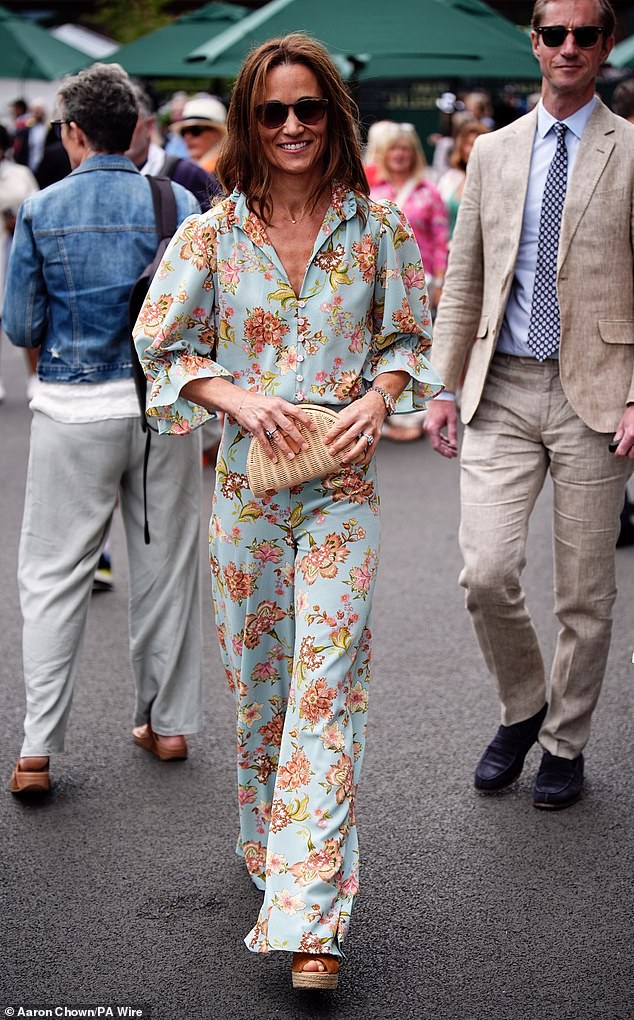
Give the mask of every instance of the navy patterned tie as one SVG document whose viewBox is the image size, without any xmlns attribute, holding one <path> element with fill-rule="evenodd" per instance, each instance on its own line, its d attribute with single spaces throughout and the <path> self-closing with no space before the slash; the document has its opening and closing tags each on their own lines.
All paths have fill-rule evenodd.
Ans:
<svg viewBox="0 0 634 1020">
<path fill-rule="evenodd" d="M 553 126 L 557 136 L 556 150 L 548 171 L 543 194 L 539 225 L 537 258 L 527 342 L 537 359 L 541 361 L 553 355 L 558 349 L 560 337 L 560 313 L 556 290 L 556 273 L 560 228 L 567 183 L 567 151 L 565 143 L 566 125 L 558 122 Z"/>
</svg>

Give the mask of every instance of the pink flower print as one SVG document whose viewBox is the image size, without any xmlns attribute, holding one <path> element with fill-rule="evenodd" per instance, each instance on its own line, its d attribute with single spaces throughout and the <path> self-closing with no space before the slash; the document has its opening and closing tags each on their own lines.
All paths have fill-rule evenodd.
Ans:
<svg viewBox="0 0 634 1020">
<path fill-rule="evenodd" d="M 258 731 L 262 738 L 264 745 L 272 745 L 279 748 L 282 737 L 284 721 L 283 716 L 277 715 L 272 720 L 260 727 Z"/>
<path fill-rule="evenodd" d="M 299 951 L 315 954 L 323 953 L 324 949 L 324 945 L 318 935 L 310 933 L 303 934 L 299 944 Z"/>
<path fill-rule="evenodd" d="M 292 915 L 305 908 L 306 905 L 300 896 L 293 896 L 290 890 L 284 889 L 275 895 L 272 901 L 273 905 L 282 911 L 287 914 Z"/>
<path fill-rule="evenodd" d="M 242 847 L 245 860 L 249 873 L 264 877 L 264 872 L 266 860 L 266 849 L 260 842 L 254 841 L 246 841 Z"/>
<path fill-rule="evenodd" d="M 281 790 L 296 790 L 309 783 L 311 774 L 310 761 L 304 752 L 300 749 L 296 748 L 288 762 L 284 765 L 278 767 L 277 780 L 277 784 Z"/>
<path fill-rule="evenodd" d="M 258 560 L 262 563 L 277 563 L 283 558 L 283 551 L 276 543 L 269 541 L 263 541 L 258 543 L 254 550 L 254 558 Z"/>
<path fill-rule="evenodd" d="M 367 711 L 368 701 L 368 692 L 360 682 L 358 682 L 351 688 L 348 699 L 348 707 L 351 712 L 363 712 Z"/>
<path fill-rule="evenodd" d="M 267 856 L 266 871 L 267 875 L 272 874 L 283 874 L 287 872 L 287 861 L 283 854 L 275 852 L 268 852 Z"/>
<path fill-rule="evenodd" d="M 269 662 L 264 662 L 256 665 L 251 674 L 254 682 L 261 682 L 272 681 L 278 677 L 278 670 Z"/>
<path fill-rule="evenodd" d="M 324 726 L 321 737 L 322 743 L 327 750 L 342 751 L 345 745 L 345 737 L 338 723 L 334 722 Z"/>
<path fill-rule="evenodd" d="M 240 785 L 238 788 L 238 795 L 239 805 L 243 806 L 254 803 L 257 797 L 257 794 L 255 789 L 249 786 Z"/>
<path fill-rule="evenodd" d="M 310 670 L 317 670 L 325 660 L 325 657 L 315 651 L 314 642 L 314 638 L 310 635 L 302 637 L 299 653 L 299 658 L 306 668 Z"/>
<path fill-rule="evenodd" d="M 336 763 L 327 770 L 326 779 L 328 785 L 336 791 L 335 796 L 338 804 L 342 804 L 351 794 L 353 790 L 353 771 L 352 762 L 349 756 L 344 753 L 340 757 Z"/>
<path fill-rule="evenodd" d="M 240 708 L 238 714 L 240 721 L 244 723 L 246 726 L 251 727 L 255 721 L 261 718 L 261 710 L 264 705 L 254 702 Z"/>
<path fill-rule="evenodd" d="M 286 322 L 280 318 L 278 312 L 273 313 L 266 311 L 262 308 L 257 307 L 246 318 L 244 324 L 244 333 L 251 350 L 256 354 L 261 353 L 267 344 L 279 349 L 282 345 L 283 337 L 291 330 Z"/>
<path fill-rule="evenodd" d="M 332 713 L 332 703 L 337 693 L 335 688 L 328 688 L 326 678 L 321 678 L 310 685 L 308 689 L 302 697 L 300 703 L 300 717 L 306 719 L 312 729 L 322 718 L 329 719 Z"/>
<path fill-rule="evenodd" d="M 337 533 L 332 533 L 326 536 L 323 545 L 313 547 L 300 563 L 300 569 L 307 584 L 313 584 L 319 577 L 326 578 L 333 578 L 337 576 L 337 565 L 348 557 L 350 551 L 344 545 L 342 540 Z"/>
<path fill-rule="evenodd" d="M 425 284 L 425 273 L 421 264 L 411 264 L 403 271 L 402 278 L 405 286 L 408 291 L 415 289 L 423 291 Z"/>
<path fill-rule="evenodd" d="M 269 633 L 274 629 L 276 623 L 283 619 L 286 615 L 283 609 L 271 600 L 263 600 L 258 606 L 256 612 L 247 614 L 244 629 L 244 643 L 247 648 L 251 649 L 257 646 L 262 635 Z"/>
<path fill-rule="evenodd" d="M 339 846 L 339 842 L 335 839 L 328 839 L 321 850 L 314 849 L 309 853 L 307 858 L 289 867 L 289 872 L 293 874 L 298 885 L 305 887 L 313 882 L 320 880 L 328 883 L 340 869 L 343 861 Z"/>
<path fill-rule="evenodd" d="M 270 825 L 271 831 L 276 833 L 281 831 L 291 823 L 291 819 L 282 800 L 278 799 L 273 801 L 271 816 L 271 820 Z M 279 778 L 279 770 L 278 775 Z"/>
</svg>

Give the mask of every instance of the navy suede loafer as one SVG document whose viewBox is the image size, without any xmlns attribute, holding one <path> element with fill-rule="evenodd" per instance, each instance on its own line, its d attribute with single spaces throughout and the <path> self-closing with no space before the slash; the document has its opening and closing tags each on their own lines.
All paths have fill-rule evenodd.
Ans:
<svg viewBox="0 0 634 1020">
<path fill-rule="evenodd" d="M 583 788 L 584 766 L 584 760 L 582 754 L 573 759 L 569 759 L 553 755 L 545 750 L 533 790 L 533 803 L 536 808 L 545 809 L 559 809 L 568 807 L 579 799 Z"/>
<path fill-rule="evenodd" d="M 492 742 L 488 745 L 475 770 L 474 783 L 476 789 L 482 792 L 495 792 L 509 785 L 521 774 L 526 755 L 536 741 L 548 708 L 545 704 L 540 711 L 528 719 L 509 726 L 500 726 Z"/>
</svg>

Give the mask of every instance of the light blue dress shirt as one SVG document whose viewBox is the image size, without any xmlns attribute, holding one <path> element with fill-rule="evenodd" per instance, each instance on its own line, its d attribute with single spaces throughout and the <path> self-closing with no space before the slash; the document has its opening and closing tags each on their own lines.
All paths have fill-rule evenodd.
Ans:
<svg viewBox="0 0 634 1020">
<path fill-rule="evenodd" d="M 496 350 L 501 353 L 517 356 L 534 357 L 534 353 L 527 344 L 527 339 L 536 266 L 539 225 L 542 200 L 548 169 L 556 151 L 557 137 L 552 128 L 557 121 L 540 102 L 537 109 L 537 128 L 535 134 L 523 220 L 514 278 Z M 583 132 L 596 103 L 596 96 L 589 102 L 563 121 L 568 129 L 565 136 L 568 159 L 568 178 L 569 182 Z"/>
</svg>

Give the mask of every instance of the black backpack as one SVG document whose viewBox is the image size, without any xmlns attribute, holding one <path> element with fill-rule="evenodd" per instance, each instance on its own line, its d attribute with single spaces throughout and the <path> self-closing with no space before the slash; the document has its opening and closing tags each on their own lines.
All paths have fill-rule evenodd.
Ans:
<svg viewBox="0 0 634 1020">
<path fill-rule="evenodd" d="M 128 311 L 134 380 L 139 404 L 142 430 L 146 433 L 146 440 L 143 470 L 144 526 L 144 542 L 150 545 L 150 537 L 147 510 L 147 475 L 152 431 L 159 431 L 149 425 L 146 414 L 147 381 L 132 339 L 132 332 L 151 283 L 167 247 L 178 226 L 176 201 L 170 181 L 167 177 L 158 177 L 148 176 L 147 179 L 151 189 L 154 209 L 156 229 L 159 240 L 159 244 L 151 261 L 135 281 L 130 293 L 128 303 Z"/>
</svg>

